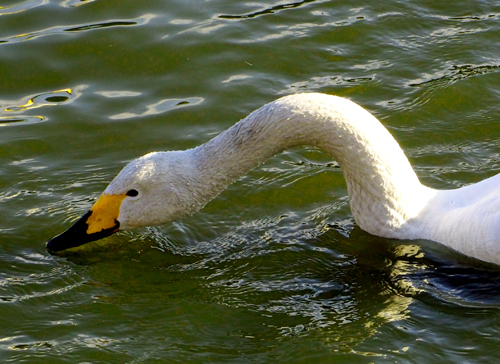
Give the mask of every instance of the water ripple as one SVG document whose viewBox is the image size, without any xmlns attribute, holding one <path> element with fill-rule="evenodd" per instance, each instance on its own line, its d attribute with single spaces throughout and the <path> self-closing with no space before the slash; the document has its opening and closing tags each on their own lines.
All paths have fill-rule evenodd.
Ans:
<svg viewBox="0 0 500 364">
<path fill-rule="evenodd" d="M 34 109 L 50 106 L 62 105 L 71 103 L 82 95 L 82 91 L 88 87 L 87 85 L 79 85 L 72 89 L 71 88 L 53 91 L 44 92 L 39 94 L 33 95 L 16 100 L 0 100 L 0 126 L 19 125 L 33 124 L 48 120 L 48 117 L 42 116 L 24 115 L 24 112 Z"/>
<path fill-rule="evenodd" d="M 23 1 L 19 3 L 8 6 L 0 6 L 0 15 L 8 15 L 20 13 L 29 10 L 33 9 L 40 6 L 50 4 L 50 0 L 29 0 L 27 1 Z M 71 8 L 76 7 L 94 2 L 96 0 L 64 0 L 58 5 L 65 8 Z"/>
<path fill-rule="evenodd" d="M 421 87 L 433 83 L 445 83 L 450 85 L 463 79 L 489 73 L 497 73 L 500 69 L 500 65 L 495 64 L 477 65 L 470 65 L 455 65 L 443 71 L 437 71 L 436 73 L 423 75 L 417 79 L 411 80 L 407 83 L 409 87 Z"/>
<path fill-rule="evenodd" d="M 26 1 L 16 4 L 8 6 L 0 7 L 0 16 L 5 15 L 14 14 L 18 13 L 35 8 L 39 6 L 48 4 L 50 2 L 47 0 L 33 0 L 29 1 Z"/>
<path fill-rule="evenodd" d="M 13 125 L 13 124 L 18 125 L 22 124 L 22 125 L 39 123 L 45 120 L 44 117 L 40 116 L 17 116 L 15 117 L 0 117 L 0 127 L 4 126 Z"/>
<path fill-rule="evenodd" d="M 94 2 L 95 0 L 66 0 L 61 2 L 60 6 L 66 8 L 71 8 L 76 7 Z"/>
<path fill-rule="evenodd" d="M 109 118 L 113 120 L 120 120 L 153 115 L 161 114 L 171 110 L 181 108 L 181 107 L 192 106 L 200 104 L 204 101 L 204 98 L 198 97 L 191 97 L 193 98 L 179 99 L 167 99 L 161 100 L 153 104 L 147 106 L 145 111 L 141 113 L 130 112 L 126 112 L 110 116 Z"/>
<path fill-rule="evenodd" d="M 90 31 L 98 29 L 133 26 L 141 26 L 147 24 L 152 19 L 156 17 L 156 15 L 151 14 L 147 14 L 131 20 L 111 20 L 99 23 L 93 23 L 76 26 L 69 26 L 65 25 L 52 27 L 32 32 L 20 34 L 6 38 L 0 39 L 0 44 L 14 43 L 32 40 L 45 36 L 68 33 L 72 33 L 86 31 Z"/>
<path fill-rule="evenodd" d="M 317 0 L 305 0 L 295 3 L 278 5 L 258 11 L 247 14 L 241 15 L 220 15 L 219 18 L 222 19 L 238 19 L 236 20 L 245 19 L 249 19 L 259 17 L 259 16 L 273 14 L 284 10 L 296 8 L 309 3 L 315 2 Z"/>
</svg>

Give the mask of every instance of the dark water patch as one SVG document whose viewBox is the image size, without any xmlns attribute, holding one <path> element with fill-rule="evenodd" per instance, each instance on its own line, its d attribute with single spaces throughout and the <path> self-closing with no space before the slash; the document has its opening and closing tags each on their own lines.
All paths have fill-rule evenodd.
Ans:
<svg viewBox="0 0 500 364">
<path fill-rule="evenodd" d="M 498 72 L 500 69 L 500 65 L 456 65 L 444 71 L 440 71 L 417 80 L 410 81 L 408 84 L 409 87 L 420 87 L 436 83 L 443 83 L 452 84 L 456 82 L 467 78 L 485 74 Z"/>
<path fill-rule="evenodd" d="M 17 344 L 10 347 L 11 350 L 34 350 L 39 351 L 40 349 L 44 349 L 48 350 L 54 348 L 53 345 L 48 342 L 35 342 L 33 343 Z"/>
<path fill-rule="evenodd" d="M 297 8 L 308 3 L 315 2 L 317 0 L 303 0 L 303 1 L 295 3 L 286 4 L 273 6 L 269 8 L 259 11 L 247 14 L 241 15 L 219 15 L 219 19 L 248 19 L 255 18 L 260 16 L 273 14 L 284 10 Z"/>
<path fill-rule="evenodd" d="M 304 81 L 295 82 L 289 85 L 287 89 L 282 90 L 279 94 L 287 94 L 291 92 L 301 92 L 305 90 L 315 91 L 330 87 L 334 87 L 351 85 L 352 86 L 372 82 L 375 80 L 375 75 L 367 77 L 357 77 L 337 76 L 330 75 L 326 76 L 315 76 L 308 80 Z"/>
<path fill-rule="evenodd" d="M 419 299 L 430 304 L 458 308 L 474 307 L 483 308 L 497 308 L 500 304 L 500 271 L 498 267 L 469 259 L 465 259 L 464 265 L 454 261 L 448 261 L 440 259 L 434 258 L 428 268 L 414 274 L 412 279 L 416 286 L 423 288 L 419 295 Z"/>
<path fill-rule="evenodd" d="M 70 97 L 62 96 L 50 96 L 45 99 L 45 101 L 57 103 L 59 103 L 67 101 L 69 98 Z"/>
<path fill-rule="evenodd" d="M 41 116 L 24 116 L 20 117 L 0 117 L 0 127 L 4 126 L 17 125 L 22 125 L 38 123 L 44 121 L 48 120 L 48 118 L 45 118 Z"/>
<path fill-rule="evenodd" d="M 137 25 L 137 22 L 117 21 L 113 21 L 109 22 L 101 23 L 81 26 L 67 29 L 64 29 L 64 31 L 69 32 L 77 32 L 90 30 L 95 29 L 111 27 L 128 26 L 132 26 Z"/>
<path fill-rule="evenodd" d="M 28 41 L 37 39 L 41 37 L 52 35 L 68 33 L 76 33 L 88 31 L 112 28 L 120 27 L 141 26 L 147 24 L 150 20 L 156 16 L 151 14 L 147 14 L 135 19 L 129 20 L 111 20 L 99 23 L 93 23 L 76 26 L 68 26 L 64 25 L 60 26 L 56 26 L 32 32 L 20 34 L 2 39 L 0 39 L 0 43 L 14 43 Z"/>
<path fill-rule="evenodd" d="M 489 14 L 487 15 L 480 15 L 466 16 L 450 17 L 449 20 L 453 20 L 462 22 L 481 21 L 489 19 L 496 18 L 500 17 L 500 15 L 498 14 Z"/>
</svg>

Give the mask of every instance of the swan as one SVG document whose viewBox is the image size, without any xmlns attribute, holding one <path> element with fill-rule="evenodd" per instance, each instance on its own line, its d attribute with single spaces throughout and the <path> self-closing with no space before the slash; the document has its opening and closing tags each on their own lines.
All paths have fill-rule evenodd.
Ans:
<svg viewBox="0 0 500 364">
<path fill-rule="evenodd" d="M 321 148 L 339 163 L 347 184 L 351 210 L 357 225 L 370 234 L 393 239 L 424 239 L 440 243 L 470 257 L 500 265 L 500 174 L 475 184 L 452 190 L 436 190 L 422 185 L 398 143 L 376 118 L 360 106 L 344 98 L 318 93 L 305 93 L 286 96 L 265 105 L 211 140 L 195 148 L 183 151 L 152 152 L 132 161 L 115 177 L 88 212 L 66 231 L 50 240 L 46 246 L 51 253 L 78 246 L 110 235 L 117 231 L 168 223 L 196 212 L 238 178 L 268 159 L 288 148 L 305 145 Z"/>
</svg>

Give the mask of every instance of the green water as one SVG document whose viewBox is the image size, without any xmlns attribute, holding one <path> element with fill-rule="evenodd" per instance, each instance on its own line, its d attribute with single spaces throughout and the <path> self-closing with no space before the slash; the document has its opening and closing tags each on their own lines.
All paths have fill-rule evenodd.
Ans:
<svg viewBox="0 0 500 364">
<path fill-rule="evenodd" d="M 500 172 L 500 91 L 500 5 L 494 1 L 266 1 L 199 1 L 35 0 L 20 2 L 6 0 L 0 3 L 0 356 L 2 363 L 492 363 L 498 361 L 500 340 L 500 270 L 427 241 L 394 241 L 371 236 L 357 227 L 350 212 L 345 184 L 340 169 L 325 154 L 312 148 L 293 149 L 274 158 L 237 182 L 199 213 L 171 225 L 125 232 L 61 256 L 50 256 L 44 244 L 82 215 L 127 161 L 153 150 L 185 149 L 203 143 L 263 104 L 290 93 L 316 91 L 348 97 L 374 113 L 399 141 L 423 183 L 436 188 L 453 188 L 478 181 Z"/>
</svg>

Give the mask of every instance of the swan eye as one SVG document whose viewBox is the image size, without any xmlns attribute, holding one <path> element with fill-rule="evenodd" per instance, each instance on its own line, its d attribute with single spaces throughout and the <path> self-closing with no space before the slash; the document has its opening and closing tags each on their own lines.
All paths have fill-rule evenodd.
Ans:
<svg viewBox="0 0 500 364">
<path fill-rule="evenodd" d="M 125 194 L 130 197 L 135 197 L 139 195 L 137 194 L 139 194 L 137 190 L 133 189 L 130 190 Z"/>
</svg>

